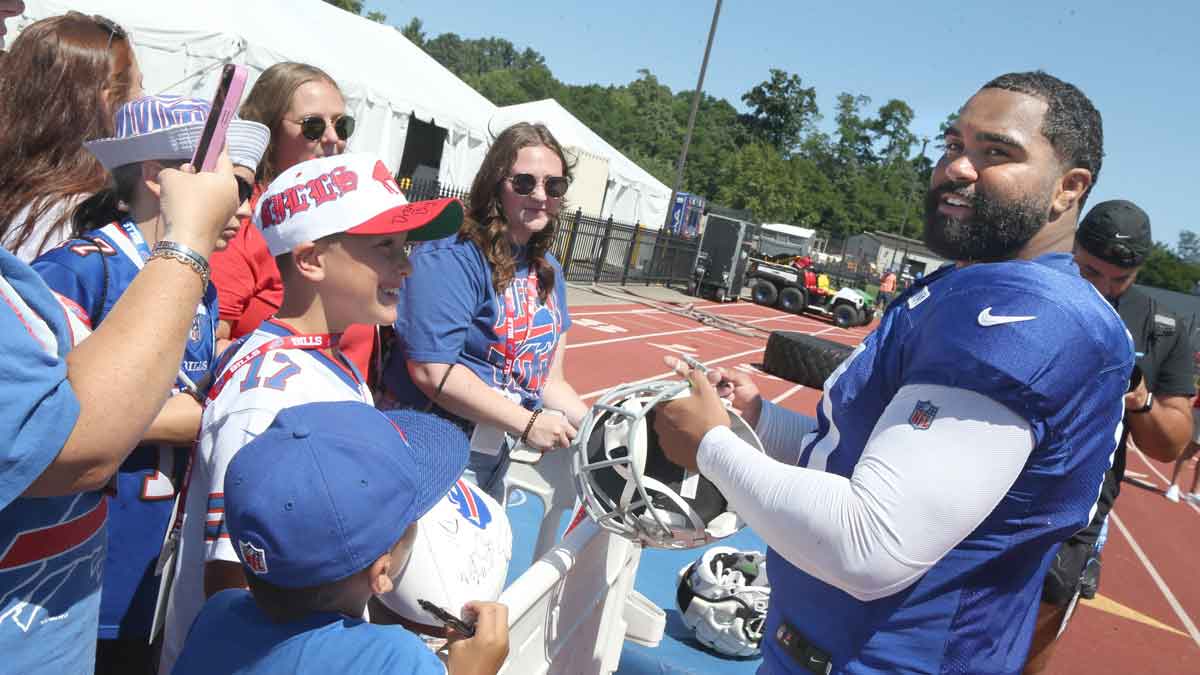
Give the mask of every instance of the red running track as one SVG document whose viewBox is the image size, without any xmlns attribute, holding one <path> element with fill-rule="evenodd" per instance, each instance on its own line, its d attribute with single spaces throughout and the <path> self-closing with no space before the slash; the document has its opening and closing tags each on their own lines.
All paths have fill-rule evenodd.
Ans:
<svg viewBox="0 0 1200 675">
<path fill-rule="evenodd" d="M 1200 672 L 1200 582 L 1200 507 L 1169 502 L 1162 497 L 1172 468 L 1131 451 L 1127 467 L 1135 483 L 1126 482 L 1111 518 L 1109 540 L 1104 552 L 1100 592 L 1095 601 L 1081 603 L 1058 647 L 1048 672 L 1070 675 L 1125 673 L 1173 675 Z M 614 385 L 669 376 L 662 357 L 686 352 L 708 365 L 742 369 L 752 374 L 764 396 L 798 412 L 813 415 L 820 392 L 767 375 L 758 369 L 766 339 L 744 337 L 698 324 L 691 320 L 638 304 L 571 307 L 572 327 L 565 360 L 567 378 L 588 403 Z M 721 316 L 739 319 L 766 329 L 805 332 L 852 345 L 861 342 L 871 327 L 841 329 L 817 318 L 796 316 L 743 302 L 725 304 L 697 303 L 697 307 Z"/>
</svg>

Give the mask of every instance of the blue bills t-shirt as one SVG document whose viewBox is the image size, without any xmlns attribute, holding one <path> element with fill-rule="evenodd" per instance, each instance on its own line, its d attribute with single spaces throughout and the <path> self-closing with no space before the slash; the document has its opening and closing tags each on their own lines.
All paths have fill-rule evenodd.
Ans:
<svg viewBox="0 0 1200 675">
<path fill-rule="evenodd" d="M 190 448 L 155 444 L 141 444 L 123 461 L 116 476 L 116 490 L 107 527 L 109 538 L 101 602 L 100 639 L 145 638 L 149 635 L 159 587 L 155 569 L 176 496 L 183 479 Z M 95 328 L 100 325 L 140 271 L 151 251 L 130 219 L 87 232 L 81 239 L 72 239 L 42 255 L 31 264 L 51 288 L 77 304 Z M 214 362 L 218 308 L 216 288 L 210 283 L 195 314 L 179 370 L 192 382 L 201 387 Z M 173 391 L 180 391 L 186 384 L 180 380 Z"/>
<path fill-rule="evenodd" d="M 523 405 L 531 409 L 540 404 L 542 392 L 550 372 L 558 342 L 570 327 L 563 273 L 558 261 L 547 252 L 546 259 L 555 271 L 555 287 L 542 304 L 537 298 L 537 280 L 520 250 L 513 280 L 503 293 L 496 293 L 492 281 L 492 268 L 474 243 L 454 236 L 420 245 L 412 255 L 413 274 L 404 282 L 396 325 L 397 345 L 385 369 L 384 382 L 396 404 L 406 407 L 424 407 L 429 401 L 410 380 L 404 361 L 465 365 L 490 387 L 519 394 Z"/>
<path fill-rule="evenodd" d="M 0 670 L 6 673 L 81 673 L 93 671 L 101 577 L 104 562 L 107 501 L 99 490 L 55 498 L 26 498 L 21 496 L 56 458 L 74 427 L 81 407 L 68 381 L 65 359 L 73 340 L 64 309 L 33 270 L 6 251 L 0 249 L 0 382 L 0 521 Z"/>
</svg>

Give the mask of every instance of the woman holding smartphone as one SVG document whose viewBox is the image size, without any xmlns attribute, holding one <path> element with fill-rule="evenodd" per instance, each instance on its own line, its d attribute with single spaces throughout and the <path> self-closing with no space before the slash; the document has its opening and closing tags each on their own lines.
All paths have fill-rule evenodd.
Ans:
<svg viewBox="0 0 1200 675">
<path fill-rule="evenodd" d="M 570 178 L 563 149 L 545 126 L 521 123 L 502 131 L 488 151 L 470 192 L 468 217 L 457 235 L 419 246 L 411 258 L 414 270 L 402 290 L 395 348 L 384 371 L 385 405 L 427 408 L 458 422 L 472 435 L 472 456 L 466 475 L 502 502 L 501 482 L 514 439 L 543 452 L 568 447 L 587 408 L 563 375 L 567 331 L 570 326 L 563 272 L 549 249 Z M 566 414 L 542 414 L 543 406 Z"/>
<path fill-rule="evenodd" d="M 271 131 L 271 140 L 254 177 L 255 189 L 251 202 L 251 212 L 255 208 L 262 189 L 281 173 L 302 161 L 344 153 L 355 128 L 355 119 L 346 113 L 345 101 L 336 82 L 324 71 L 307 63 L 281 62 L 270 67 L 259 76 L 240 108 L 240 118 L 266 125 Z M 219 347 L 252 331 L 278 310 L 283 298 L 283 287 L 277 266 L 261 234 L 247 218 L 227 248 L 213 256 L 213 279 L 218 288 L 220 311 L 218 329 Z M 365 375 L 369 373 L 375 340 L 375 327 L 355 325 L 344 333 L 339 348 Z"/>
</svg>

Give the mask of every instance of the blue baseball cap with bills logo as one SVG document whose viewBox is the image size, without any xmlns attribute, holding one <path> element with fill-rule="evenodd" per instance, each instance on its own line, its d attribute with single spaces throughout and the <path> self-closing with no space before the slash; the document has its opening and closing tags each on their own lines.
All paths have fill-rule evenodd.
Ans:
<svg viewBox="0 0 1200 675">
<path fill-rule="evenodd" d="M 126 103 L 119 107 L 115 116 L 115 137 L 87 141 L 83 145 L 109 170 L 126 165 L 149 160 L 167 161 L 190 160 L 194 154 L 203 132 L 204 125 L 211 110 L 211 104 L 206 100 L 174 95 L 149 95 Z M 256 169 L 270 139 L 270 131 L 265 125 L 247 120 L 235 119 L 230 122 L 226 135 L 226 148 L 233 164 Z"/>
<path fill-rule="evenodd" d="M 280 410 L 270 427 L 240 450 L 229 465 L 224 480 L 226 520 L 231 540 L 249 574 L 281 588 L 304 588 L 338 581 L 361 571 L 394 546 L 409 527 L 444 497 L 466 467 L 470 444 L 458 426 L 435 415 L 409 410 L 382 412 L 361 402 L 320 402 Z"/>
</svg>

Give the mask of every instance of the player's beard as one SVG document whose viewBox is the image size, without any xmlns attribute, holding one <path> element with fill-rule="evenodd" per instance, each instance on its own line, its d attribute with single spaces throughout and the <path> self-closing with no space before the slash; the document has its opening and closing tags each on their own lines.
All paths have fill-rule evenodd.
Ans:
<svg viewBox="0 0 1200 675">
<path fill-rule="evenodd" d="M 1016 200 L 1004 200 L 993 197 L 976 184 L 971 192 L 966 191 L 961 184 L 947 182 L 930 189 L 925 199 L 925 218 L 924 241 L 931 251 L 950 260 L 976 262 L 994 262 L 1012 259 L 1025 244 L 1049 221 L 1051 195 L 1048 190 L 1040 194 L 1027 194 Z M 938 211 L 939 200 L 948 192 L 970 202 L 972 213 L 969 220 L 962 220 L 944 215 Z"/>
</svg>

